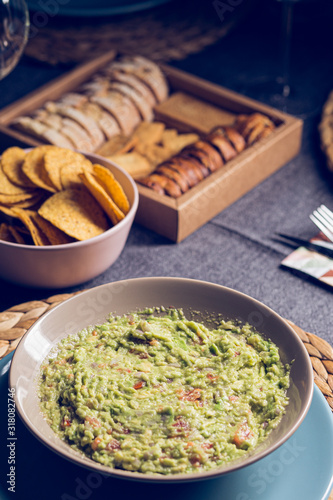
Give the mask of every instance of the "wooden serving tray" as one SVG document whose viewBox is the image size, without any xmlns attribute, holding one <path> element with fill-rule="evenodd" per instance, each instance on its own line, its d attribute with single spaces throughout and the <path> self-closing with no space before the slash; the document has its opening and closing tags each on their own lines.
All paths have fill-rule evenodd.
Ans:
<svg viewBox="0 0 333 500">
<path fill-rule="evenodd" d="M 303 121 L 217 85 L 167 65 L 161 65 L 170 86 L 170 98 L 155 108 L 156 119 L 164 122 L 167 126 L 176 128 L 181 132 L 196 132 L 205 136 L 214 126 L 232 124 L 238 114 L 248 114 L 259 112 L 268 116 L 276 125 L 275 130 L 268 136 L 250 147 L 177 199 L 161 195 L 146 187 L 138 184 L 140 200 L 136 221 L 175 242 L 181 241 L 285 164 L 299 152 L 301 141 Z M 42 143 L 36 139 L 11 128 L 10 123 L 19 116 L 30 114 L 49 100 L 56 100 L 66 92 L 72 91 L 115 57 L 115 53 L 111 52 L 80 66 L 47 84 L 0 111 L 0 138 L 5 135 L 7 146 L 9 138 L 12 145 L 38 145 Z"/>
</svg>

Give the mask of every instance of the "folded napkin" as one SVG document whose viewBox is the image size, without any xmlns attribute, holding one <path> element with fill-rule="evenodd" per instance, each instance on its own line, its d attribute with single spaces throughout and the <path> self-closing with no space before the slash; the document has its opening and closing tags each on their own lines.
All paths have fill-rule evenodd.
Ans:
<svg viewBox="0 0 333 500">
<path fill-rule="evenodd" d="M 281 263 L 281 266 L 292 269 L 316 279 L 325 284 L 333 287 L 333 259 L 318 253 L 315 251 L 309 250 L 304 247 L 299 247 L 286 257 Z M 327 241 L 327 239 L 319 235 L 311 239 L 312 242 Z"/>
</svg>

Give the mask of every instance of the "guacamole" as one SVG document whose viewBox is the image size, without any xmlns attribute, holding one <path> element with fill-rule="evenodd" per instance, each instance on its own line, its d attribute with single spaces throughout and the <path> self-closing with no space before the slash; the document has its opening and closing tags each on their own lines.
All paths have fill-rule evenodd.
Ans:
<svg viewBox="0 0 333 500">
<path fill-rule="evenodd" d="M 255 448 L 279 424 L 288 403 L 286 392 L 289 385 L 289 367 L 281 363 L 277 346 L 265 339 L 251 325 L 222 320 L 210 327 L 185 317 L 183 310 L 155 308 L 118 317 L 110 315 L 106 323 L 87 328 L 77 334 L 66 338 L 58 344 L 56 352 L 42 364 L 39 385 L 41 410 L 54 431 L 74 448 L 81 451 L 93 460 L 109 467 L 151 474 L 166 474 L 189 473 L 211 470 L 243 456 Z"/>
</svg>

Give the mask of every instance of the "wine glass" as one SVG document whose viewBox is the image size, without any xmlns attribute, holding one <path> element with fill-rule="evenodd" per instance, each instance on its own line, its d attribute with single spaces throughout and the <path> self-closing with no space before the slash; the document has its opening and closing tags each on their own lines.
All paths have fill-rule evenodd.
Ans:
<svg viewBox="0 0 333 500">
<path fill-rule="evenodd" d="M 9 74 L 17 64 L 27 43 L 29 30 L 29 12 L 25 0 L 0 0 L 0 80 Z"/>
</svg>

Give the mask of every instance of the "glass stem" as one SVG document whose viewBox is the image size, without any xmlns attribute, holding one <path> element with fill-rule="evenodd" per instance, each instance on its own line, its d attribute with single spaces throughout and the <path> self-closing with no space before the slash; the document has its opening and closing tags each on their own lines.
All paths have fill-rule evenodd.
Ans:
<svg viewBox="0 0 333 500">
<path fill-rule="evenodd" d="M 282 52 L 281 56 L 282 68 L 281 75 L 278 80 L 282 87 L 282 93 L 283 97 L 288 97 L 290 93 L 290 58 L 291 46 L 292 28 L 293 14 L 294 2 L 290 1 L 283 1 L 282 4 L 282 27 L 281 42 Z"/>
</svg>

